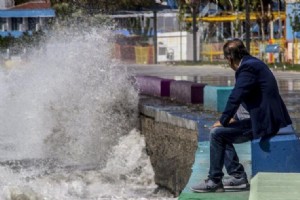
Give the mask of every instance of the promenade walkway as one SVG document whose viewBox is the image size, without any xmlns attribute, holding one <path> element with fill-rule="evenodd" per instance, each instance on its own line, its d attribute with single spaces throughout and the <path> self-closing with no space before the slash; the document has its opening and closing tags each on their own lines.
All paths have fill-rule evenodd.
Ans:
<svg viewBox="0 0 300 200">
<path fill-rule="evenodd" d="M 234 70 L 220 66 L 205 65 L 203 66 L 178 66 L 156 65 L 135 65 L 133 66 L 129 66 L 128 70 L 137 75 L 149 75 L 178 80 L 187 80 L 200 83 L 206 83 L 210 85 L 226 86 L 230 86 L 234 85 Z M 213 200 L 215 199 L 220 200 L 249 200 L 249 191 L 237 192 L 213 193 L 193 193 L 189 188 L 193 185 L 206 178 L 209 167 L 209 144 L 208 137 L 209 131 L 207 127 L 206 129 L 201 137 L 199 137 L 199 142 L 198 149 L 195 156 L 195 164 L 194 164 L 191 177 L 187 185 L 179 197 L 180 200 L 190 199 Z M 274 74 L 278 82 L 281 94 L 287 106 L 292 118 L 294 127 L 299 131 L 300 125 L 300 106 L 297 101 L 300 97 L 300 72 L 284 71 L 273 71 Z M 251 153 L 250 142 L 241 144 L 235 145 L 241 162 L 244 165 L 250 180 L 251 178 Z M 213 118 L 205 125 L 209 126 L 214 123 Z"/>
</svg>

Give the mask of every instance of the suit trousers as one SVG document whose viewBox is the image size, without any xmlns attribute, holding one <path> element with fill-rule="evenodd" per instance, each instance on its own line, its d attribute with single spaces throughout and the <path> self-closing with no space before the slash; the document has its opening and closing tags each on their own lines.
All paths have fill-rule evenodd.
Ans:
<svg viewBox="0 0 300 200">
<path fill-rule="evenodd" d="M 242 177 L 247 178 L 243 165 L 239 163 L 239 159 L 233 144 L 237 144 L 242 143 L 249 141 L 253 139 L 251 125 L 251 119 L 244 119 L 231 123 L 226 127 L 216 127 L 210 130 L 210 166 L 208 178 L 212 179 L 215 183 L 221 181 L 224 175 L 223 170 L 224 165 L 227 171 L 228 175 L 238 178 Z"/>
</svg>

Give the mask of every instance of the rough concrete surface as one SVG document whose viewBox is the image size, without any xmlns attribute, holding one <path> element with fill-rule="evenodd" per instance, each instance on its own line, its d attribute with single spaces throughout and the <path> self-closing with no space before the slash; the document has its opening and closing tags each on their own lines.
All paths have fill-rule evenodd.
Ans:
<svg viewBox="0 0 300 200">
<path fill-rule="evenodd" d="M 191 174 L 191 169 L 195 159 L 195 153 L 197 149 L 198 142 L 197 140 L 198 134 L 197 130 L 191 130 L 166 123 L 156 121 L 152 118 L 144 116 L 141 116 L 141 130 L 142 134 L 144 134 L 146 142 L 146 148 L 150 158 L 155 174 L 155 181 L 157 185 L 164 187 L 171 191 L 174 195 L 178 196 L 182 190 L 183 190 L 187 183 Z"/>
</svg>

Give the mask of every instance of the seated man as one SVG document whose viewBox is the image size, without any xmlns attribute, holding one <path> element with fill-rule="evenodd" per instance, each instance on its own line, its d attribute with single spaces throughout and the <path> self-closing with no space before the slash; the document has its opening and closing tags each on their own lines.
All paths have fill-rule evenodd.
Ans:
<svg viewBox="0 0 300 200">
<path fill-rule="evenodd" d="M 229 97 L 225 108 L 218 122 L 215 123 L 211 131 L 210 146 L 210 167 L 208 179 L 190 189 L 196 192 L 223 192 L 225 188 L 236 188 L 245 189 L 249 186 L 246 174 L 243 167 L 239 162 L 238 157 L 234 148 L 233 143 L 240 143 L 264 137 L 270 137 L 278 133 L 279 129 L 292 124 L 291 120 L 286 107 L 279 93 L 276 79 L 267 65 L 260 60 L 250 55 L 247 50 L 242 41 L 238 39 L 234 39 L 226 42 L 223 48 L 225 58 L 227 59 L 230 66 L 235 72 L 235 85 Z M 236 121 L 232 119 L 238 110 L 241 104 L 249 113 L 250 118 L 240 118 Z M 224 165 L 231 179 L 222 181 L 224 174 L 222 170 Z"/>
<path fill-rule="evenodd" d="M 235 116 L 230 120 L 229 126 L 225 127 L 216 127 L 212 128 L 210 132 L 211 136 L 210 141 L 210 155 L 211 163 L 218 162 L 224 162 L 225 167 L 231 178 L 223 180 L 224 188 L 221 181 L 220 186 L 216 188 L 215 192 L 221 192 L 225 189 L 245 189 L 249 188 L 249 184 L 247 178 L 247 174 L 245 173 L 243 165 L 239 163 L 239 159 L 235 150 L 233 143 L 239 143 L 246 142 L 252 139 L 251 127 L 251 123 L 249 114 L 241 104 Z M 222 169 L 215 170 L 212 166 L 210 168 L 209 174 L 213 176 L 223 177 Z M 201 184 L 191 187 L 191 190 L 195 192 L 202 192 L 204 185 Z M 219 145 L 223 143 L 222 140 L 229 141 L 225 143 L 224 153 L 220 154 L 217 153 Z M 212 181 L 211 189 L 213 190 L 214 183 Z M 206 180 L 206 184 L 209 184 L 209 180 L 210 179 Z M 218 163 L 219 167 L 221 165 Z M 219 171 L 219 173 L 215 172 Z"/>
</svg>

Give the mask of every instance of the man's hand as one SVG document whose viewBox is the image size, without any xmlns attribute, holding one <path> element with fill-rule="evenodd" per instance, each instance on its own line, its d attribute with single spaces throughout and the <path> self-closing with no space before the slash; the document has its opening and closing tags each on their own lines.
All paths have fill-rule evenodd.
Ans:
<svg viewBox="0 0 300 200">
<path fill-rule="evenodd" d="M 211 128 L 220 127 L 222 127 L 222 123 L 221 125 L 220 121 L 218 121 L 214 123 Z"/>
<path fill-rule="evenodd" d="M 233 118 L 231 118 L 229 122 L 229 124 L 234 122 L 237 121 Z"/>
<path fill-rule="evenodd" d="M 219 122 L 221 121 L 218 121 L 214 123 L 211 127 L 212 128 L 218 127 L 222 127 L 223 125 Z M 231 118 L 229 122 L 230 123 L 232 123 L 236 121 L 234 118 Z"/>
</svg>

